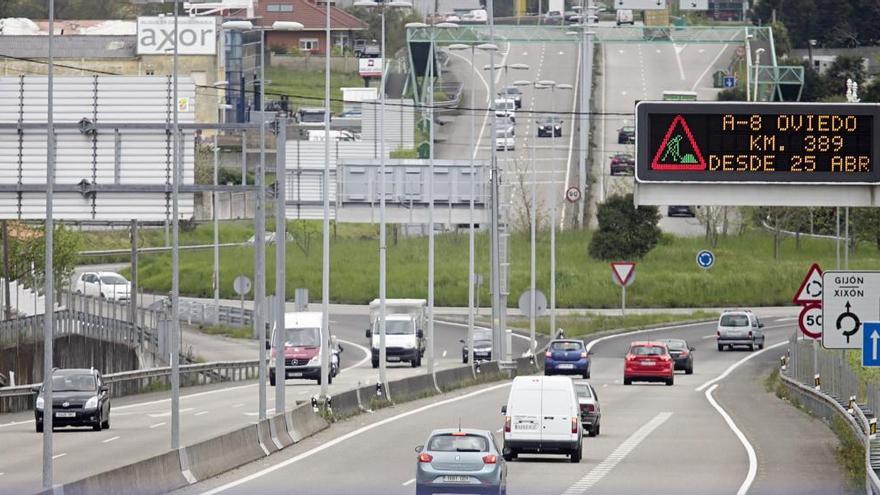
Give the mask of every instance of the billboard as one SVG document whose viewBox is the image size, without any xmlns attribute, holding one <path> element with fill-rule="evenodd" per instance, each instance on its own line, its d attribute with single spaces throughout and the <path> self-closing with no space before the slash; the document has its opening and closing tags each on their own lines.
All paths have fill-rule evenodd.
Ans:
<svg viewBox="0 0 880 495">
<path fill-rule="evenodd" d="M 383 58 L 361 58 L 359 61 L 359 73 L 361 77 L 381 77 L 383 66 Z"/>
<path fill-rule="evenodd" d="M 177 33 L 178 51 L 179 55 L 215 55 L 217 50 L 215 17 L 179 17 Z M 175 41 L 174 30 L 174 18 L 169 16 L 157 16 L 153 17 L 137 17 L 137 55 L 169 55 L 173 53 Z"/>
</svg>

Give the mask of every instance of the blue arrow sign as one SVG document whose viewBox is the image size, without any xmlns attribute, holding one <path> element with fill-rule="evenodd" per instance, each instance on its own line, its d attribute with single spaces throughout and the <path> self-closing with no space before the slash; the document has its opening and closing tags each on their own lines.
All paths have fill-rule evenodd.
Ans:
<svg viewBox="0 0 880 495">
<path fill-rule="evenodd" d="M 696 262 L 699 267 L 705 269 L 709 269 L 714 265 L 715 261 L 715 256 L 711 251 L 707 250 L 702 250 L 697 254 L 696 258 Z"/>
<path fill-rule="evenodd" d="M 880 322 L 863 322 L 862 343 L 862 365 L 865 367 L 880 367 Z"/>
<path fill-rule="evenodd" d="M 736 77 L 734 76 L 725 76 L 723 82 L 723 87 L 726 88 L 734 88 L 736 85 Z"/>
</svg>

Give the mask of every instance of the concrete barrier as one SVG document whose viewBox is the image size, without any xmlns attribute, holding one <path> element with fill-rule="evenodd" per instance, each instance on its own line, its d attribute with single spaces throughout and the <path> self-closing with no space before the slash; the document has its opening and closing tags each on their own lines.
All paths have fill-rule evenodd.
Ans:
<svg viewBox="0 0 880 495">
<path fill-rule="evenodd" d="M 165 493 L 187 486 L 188 482 L 181 473 L 180 457 L 177 451 L 170 451 L 154 457 L 70 483 L 63 485 L 63 494 L 68 495 L 124 494 L 143 495 Z M 41 492 L 41 495 L 50 495 L 54 493 L 52 489 Z"/>
<path fill-rule="evenodd" d="M 352 416 L 360 413 L 362 409 L 358 396 L 358 390 L 354 389 L 341 393 L 342 394 L 332 396 L 332 412 L 335 418 L 343 418 Z"/>
<path fill-rule="evenodd" d="M 288 426 L 288 434 L 294 443 L 298 442 L 328 427 L 329 423 L 322 417 L 314 412 L 309 403 L 303 403 L 287 413 L 286 422 Z"/>
<path fill-rule="evenodd" d="M 481 362 L 479 368 L 479 372 L 475 372 L 476 379 L 480 381 L 489 381 L 501 379 L 505 376 L 502 372 L 497 361 L 493 361 L 489 362 Z"/>
<path fill-rule="evenodd" d="M 540 372 L 540 369 L 538 365 L 539 360 L 536 356 L 535 364 L 530 362 L 530 358 L 526 357 L 522 357 L 515 360 L 516 364 L 516 376 L 527 375 L 532 375 Z"/>
<path fill-rule="evenodd" d="M 269 418 L 259 421 L 256 425 L 258 429 L 258 439 L 263 448 L 267 451 L 267 455 L 276 452 L 280 450 L 273 440 L 270 422 Z"/>
<path fill-rule="evenodd" d="M 455 388 L 464 382 L 473 381 L 474 377 L 473 371 L 470 365 L 465 365 L 440 371 L 436 373 L 436 385 L 443 391 L 447 391 Z"/>
<path fill-rule="evenodd" d="M 390 395 L 393 401 L 403 402 L 424 396 L 428 394 L 434 394 L 438 392 L 435 386 L 433 375 L 421 374 L 415 376 L 393 381 L 389 383 Z"/>
<path fill-rule="evenodd" d="M 190 471 L 197 480 L 203 480 L 220 474 L 263 457 L 265 453 L 260 445 L 257 425 L 254 424 L 185 448 L 188 458 Z"/>
<path fill-rule="evenodd" d="M 280 447 L 283 449 L 295 443 L 290 434 L 289 433 L 289 424 L 286 419 L 286 415 L 279 414 L 268 419 L 272 428 L 271 433 L 273 433 L 274 439 L 280 442 Z"/>
</svg>

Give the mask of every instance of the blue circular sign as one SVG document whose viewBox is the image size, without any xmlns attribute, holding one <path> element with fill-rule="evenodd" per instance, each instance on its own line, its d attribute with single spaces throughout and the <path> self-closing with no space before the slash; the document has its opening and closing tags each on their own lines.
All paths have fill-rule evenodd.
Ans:
<svg viewBox="0 0 880 495">
<path fill-rule="evenodd" d="M 696 262 L 699 267 L 705 269 L 709 269 L 714 265 L 715 261 L 715 256 L 711 251 L 707 250 L 703 250 L 697 253 Z"/>
</svg>

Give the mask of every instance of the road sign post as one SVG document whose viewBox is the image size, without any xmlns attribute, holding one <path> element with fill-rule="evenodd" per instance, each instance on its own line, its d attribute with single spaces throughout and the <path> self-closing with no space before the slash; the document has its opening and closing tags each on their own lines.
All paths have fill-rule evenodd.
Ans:
<svg viewBox="0 0 880 495">
<path fill-rule="evenodd" d="M 821 303 L 813 303 L 804 305 L 800 313 L 798 322 L 800 331 L 807 337 L 814 339 L 821 339 L 822 335 L 822 308 Z"/>
<path fill-rule="evenodd" d="M 242 321 L 244 321 L 244 296 L 251 291 L 251 282 L 249 278 L 243 275 L 240 275 L 234 279 L 233 284 L 233 289 L 240 297 L 241 309 L 241 313 Z"/>
<path fill-rule="evenodd" d="M 862 341 L 863 321 L 880 321 L 880 271 L 828 271 L 823 274 L 822 305 L 822 318 L 823 322 L 822 343 L 826 349 L 862 349 Z"/>
<path fill-rule="evenodd" d="M 635 268 L 636 264 L 632 262 L 611 262 L 612 272 L 612 281 L 616 284 L 621 287 L 621 312 L 622 316 L 625 316 L 626 302 L 626 288 L 633 283 L 635 276 Z"/>
<path fill-rule="evenodd" d="M 575 186 L 570 186 L 566 191 L 565 196 L 567 201 L 571 203 L 577 203 L 581 198 L 581 192 L 579 188 Z"/>
</svg>

